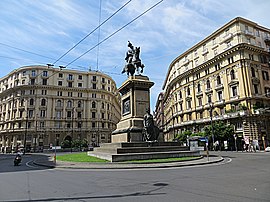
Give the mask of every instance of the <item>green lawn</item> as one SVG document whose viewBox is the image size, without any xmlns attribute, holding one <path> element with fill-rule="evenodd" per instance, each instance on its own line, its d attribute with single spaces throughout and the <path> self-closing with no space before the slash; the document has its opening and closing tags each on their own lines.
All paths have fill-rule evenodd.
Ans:
<svg viewBox="0 0 270 202">
<path fill-rule="evenodd" d="M 87 155 L 87 152 L 83 152 L 79 153 L 74 153 L 57 156 L 57 160 L 63 161 L 76 162 L 90 162 L 94 163 L 101 162 L 109 162 L 109 161 L 90 156 Z M 122 163 L 156 163 L 173 162 L 184 161 L 197 159 L 199 157 L 178 157 L 180 158 L 176 158 L 158 159 L 142 160 L 138 160 L 126 161 Z"/>
<path fill-rule="evenodd" d="M 92 163 L 97 162 L 108 162 L 107 160 L 101 159 L 95 157 L 89 156 L 88 157 L 87 152 L 83 152 L 81 153 L 77 153 L 67 154 L 59 156 L 57 156 L 57 160 L 63 161 L 78 162 L 94 162 Z"/>
</svg>

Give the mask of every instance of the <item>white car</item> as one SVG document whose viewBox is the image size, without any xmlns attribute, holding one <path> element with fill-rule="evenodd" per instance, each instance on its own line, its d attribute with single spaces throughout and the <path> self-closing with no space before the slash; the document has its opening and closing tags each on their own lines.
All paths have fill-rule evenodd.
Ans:
<svg viewBox="0 0 270 202">
<path fill-rule="evenodd" d="M 266 152 L 270 152 L 270 147 L 268 147 L 266 148 L 265 149 Z"/>
</svg>

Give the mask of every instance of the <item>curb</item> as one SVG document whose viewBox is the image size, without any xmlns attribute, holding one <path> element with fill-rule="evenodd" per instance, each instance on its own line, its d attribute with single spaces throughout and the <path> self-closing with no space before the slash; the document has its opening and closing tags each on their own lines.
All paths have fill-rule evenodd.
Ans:
<svg viewBox="0 0 270 202">
<path fill-rule="evenodd" d="M 73 169 L 104 169 L 108 170 L 112 169 L 145 169 L 150 168 L 148 169 L 158 168 L 162 168 L 181 167 L 194 166 L 211 164 L 218 163 L 224 161 L 224 157 L 220 157 L 219 159 L 211 161 L 199 162 L 195 162 L 196 160 L 185 161 L 179 162 L 163 163 L 159 163 L 153 164 L 155 163 L 147 164 L 137 164 L 139 163 L 134 164 L 128 163 L 130 164 L 116 163 L 110 164 L 106 163 L 92 164 L 89 165 L 85 164 L 82 166 L 80 164 L 72 163 L 72 165 L 60 165 L 62 164 L 51 165 L 44 163 L 43 163 L 36 161 L 32 162 L 36 165 L 43 166 L 48 168 L 52 168 Z"/>
</svg>

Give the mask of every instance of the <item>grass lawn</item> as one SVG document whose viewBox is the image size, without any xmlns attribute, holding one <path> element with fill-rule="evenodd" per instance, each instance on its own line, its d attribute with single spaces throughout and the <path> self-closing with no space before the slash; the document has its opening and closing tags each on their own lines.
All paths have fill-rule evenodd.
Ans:
<svg viewBox="0 0 270 202">
<path fill-rule="evenodd" d="M 89 156 L 88 157 L 87 152 L 80 152 L 82 153 L 77 153 L 67 154 L 59 156 L 57 156 L 57 160 L 63 161 L 76 162 L 94 162 L 92 163 L 97 162 L 108 162 L 107 160 L 101 159 L 95 157 Z"/>
<path fill-rule="evenodd" d="M 80 152 L 82 153 L 77 153 L 67 154 L 59 156 L 57 156 L 57 160 L 63 161 L 76 162 L 88 162 L 92 163 L 103 162 L 109 162 L 109 161 L 90 156 L 87 155 L 87 152 Z M 159 159 L 141 160 L 136 160 L 121 162 L 124 163 L 155 163 L 174 162 L 191 160 L 198 158 L 199 157 L 178 157 L 180 158 L 175 158 Z"/>
</svg>

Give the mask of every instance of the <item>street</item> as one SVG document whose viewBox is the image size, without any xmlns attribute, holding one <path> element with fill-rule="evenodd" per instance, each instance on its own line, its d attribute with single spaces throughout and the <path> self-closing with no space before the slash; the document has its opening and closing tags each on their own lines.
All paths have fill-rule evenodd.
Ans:
<svg viewBox="0 0 270 202">
<path fill-rule="evenodd" d="M 75 201 L 172 201 L 205 201 L 209 202 L 224 201 L 243 201 L 247 202 L 262 201 L 270 201 L 270 168 L 270 153 L 259 152 L 255 153 L 238 152 L 221 152 L 220 155 L 226 159 L 221 163 L 202 166 L 160 169 L 96 170 L 92 169 L 49 169 L 36 166 L 28 163 L 37 158 L 44 157 L 37 155 L 31 155 L 24 157 L 22 165 L 17 167 L 13 167 L 13 158 L 0 159 L 0 201 Z M 209 154 L 219 154 L 218 152 L 213 152 Z"/>
</svg>

